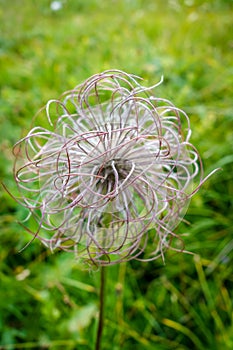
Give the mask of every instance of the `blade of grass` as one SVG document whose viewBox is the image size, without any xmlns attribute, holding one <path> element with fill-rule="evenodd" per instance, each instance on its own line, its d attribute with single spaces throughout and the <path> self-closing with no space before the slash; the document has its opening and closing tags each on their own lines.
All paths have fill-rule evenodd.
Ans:
<svg viewBox="0 0 233 350">
<path fill-rule="evenodd" d="M 190 339 L 195 346 L 197 350 L 206 350 L 206 349 L 202 344 L 198 338 L 191 330 L 184 326 L 179 323 L 169 319 L 163 319 L 162 322 L 165 325 L 178 331 L 182 333 Z"/>
</svg>

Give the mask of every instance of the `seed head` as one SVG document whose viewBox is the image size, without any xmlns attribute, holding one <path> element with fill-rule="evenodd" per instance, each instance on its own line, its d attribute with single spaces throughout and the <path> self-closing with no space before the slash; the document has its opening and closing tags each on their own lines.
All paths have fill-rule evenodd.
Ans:
<svg viewBox="0 0 233 350">
<path fill-rule="evenodd" d="M 139 84 L 140 78 L 115 69 L 92 76 L 69 92 L 64 93 L 60 99 L 49 101 L 39 114 L 39 126 L 35 124 L 28 134 L 15 145 L 16 160 L 14 170 L 15 177 L 20 193 L 20 203 L 27 208 L 38 224 L 38 229 L 33 234 L 53 250 L 57 248 L 67 251 L 74 251 L 78 258 L 100 265 L 112 264 L 133 259 L 152 260 L 162 256 L 176 236 L 174 229 L 183 218 L 190 198 L 199 188 L 203 181 L 202 163 L 197 151 L 189 141 L 191 134 L 189 119 L 185 112 L 176 107 L 168 100 L 154 96 L 154 90 L 158 84 L 147 89 Z M 193 188 L 193 179 L 198 185 Z"/>
</svg>

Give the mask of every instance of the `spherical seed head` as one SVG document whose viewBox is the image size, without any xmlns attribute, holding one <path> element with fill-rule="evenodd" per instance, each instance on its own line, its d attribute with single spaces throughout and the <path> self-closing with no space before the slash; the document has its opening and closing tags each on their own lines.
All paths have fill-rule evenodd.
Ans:
<svg viewBox="0 0 233 350">
<path fill-rule="evenodd" d="M 93 76 L 72 90 L 63 94 L 61 99 L 49 101 L 39 115 L 42 119 L 38 126 L 34 126 L 26 136 L 16 144 L 15 178 L 21 194 L 21 204 L 28 208 L 38 224 L 38 230 L 34 233 L 44 244 L 52 249 L 59 248 L 66 251 L 72 251 L 80 258 L 98 265 L 112 264 L 133 259 L 152 260 L 162 256 L 175 236 L 173 230 L 182 219 L 191 196 L 198 188 L 202 180 L 202 163 L 196 150 L 189 140 L 191 133 L 189 119 L 185 112 L 175 107 L 170 101 L 154 96 L 155 86 L 147 89 L 139 84 L 140 78 L 117 70 L 111 70 Z M 198 183 L 196 189 L 191 188 L 194 177 Z"/>
</svg>

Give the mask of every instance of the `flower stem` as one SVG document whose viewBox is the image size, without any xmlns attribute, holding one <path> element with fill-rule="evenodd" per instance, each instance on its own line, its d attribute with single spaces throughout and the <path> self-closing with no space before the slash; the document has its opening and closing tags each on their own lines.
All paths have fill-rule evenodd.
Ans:
<svg viewBox="0 0 233 350">
<path fill-rule="evenodd" d="M 107 269 L 103 266 L 101 266 L 101 274 L 100 279 L 101 277 L 100 283 L 100 287 L 99 306 L 99 316 L 97 334 L 95 348 L 95 350 L 100 350 L 101 348 L 101 339 L 104 323 L 104 314 L 103 316 L 104 310 L 104 301 L 105 283 L 106 276 L 105 270 Z"/>
</svg>

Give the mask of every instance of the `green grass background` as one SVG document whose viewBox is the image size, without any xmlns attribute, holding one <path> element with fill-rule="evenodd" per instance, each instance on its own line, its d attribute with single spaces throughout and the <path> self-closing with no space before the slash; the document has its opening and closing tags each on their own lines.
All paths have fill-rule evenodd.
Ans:
<svg viewBox="0 0 233 350">
<path fill-rule="evenodd" d="M 110 267 L 108 273 L 103 350 L 190 350 L 229 350 L 233 349 L 233 192 L 233 112 L 232 107 L 233 87 L 233 39 L 232 35 L 233 5 L 232 0 L 101 0 L 61 0 L 62 10 L 53 11 L 49 0 L 0 0 L 0 170 L 1 180 L 14 192 L 15 188 L 12 176 L 13 159 L 11 149 L 13 145 L 30 126 L 33 116 L 48 99 L 55 98 L 93 74 L 112 68 L 120 69 L 142 76 L 147 86 L 156 82 L 164 75 L 164 84 L 157 89 L 158 96 L 167 98 L 189 114 L 193 131 L 192 140 L 203 158 L 206 174 L 217 167 L 222 167 L 221 171 L 208 180 L 192 200 L 186 218 L 189 223 L 182 223 L 175 231 L 183 236 L 185 248 L 195 255 L 167 253 L 165 265 L 161 260 L 148 263 L 133 262 Z M 25 211 L 1 188 L 0 197 L 0 349 L 93 349 L 98 303 L 99 272 L 85 271 L 72 255 L 62 253 L 52 254 L 36 240 L 26 249 L 19 253 L 20 249 L 29 241 L 29 236 L 16 222 L 24 217 Z"/>
</svg>

